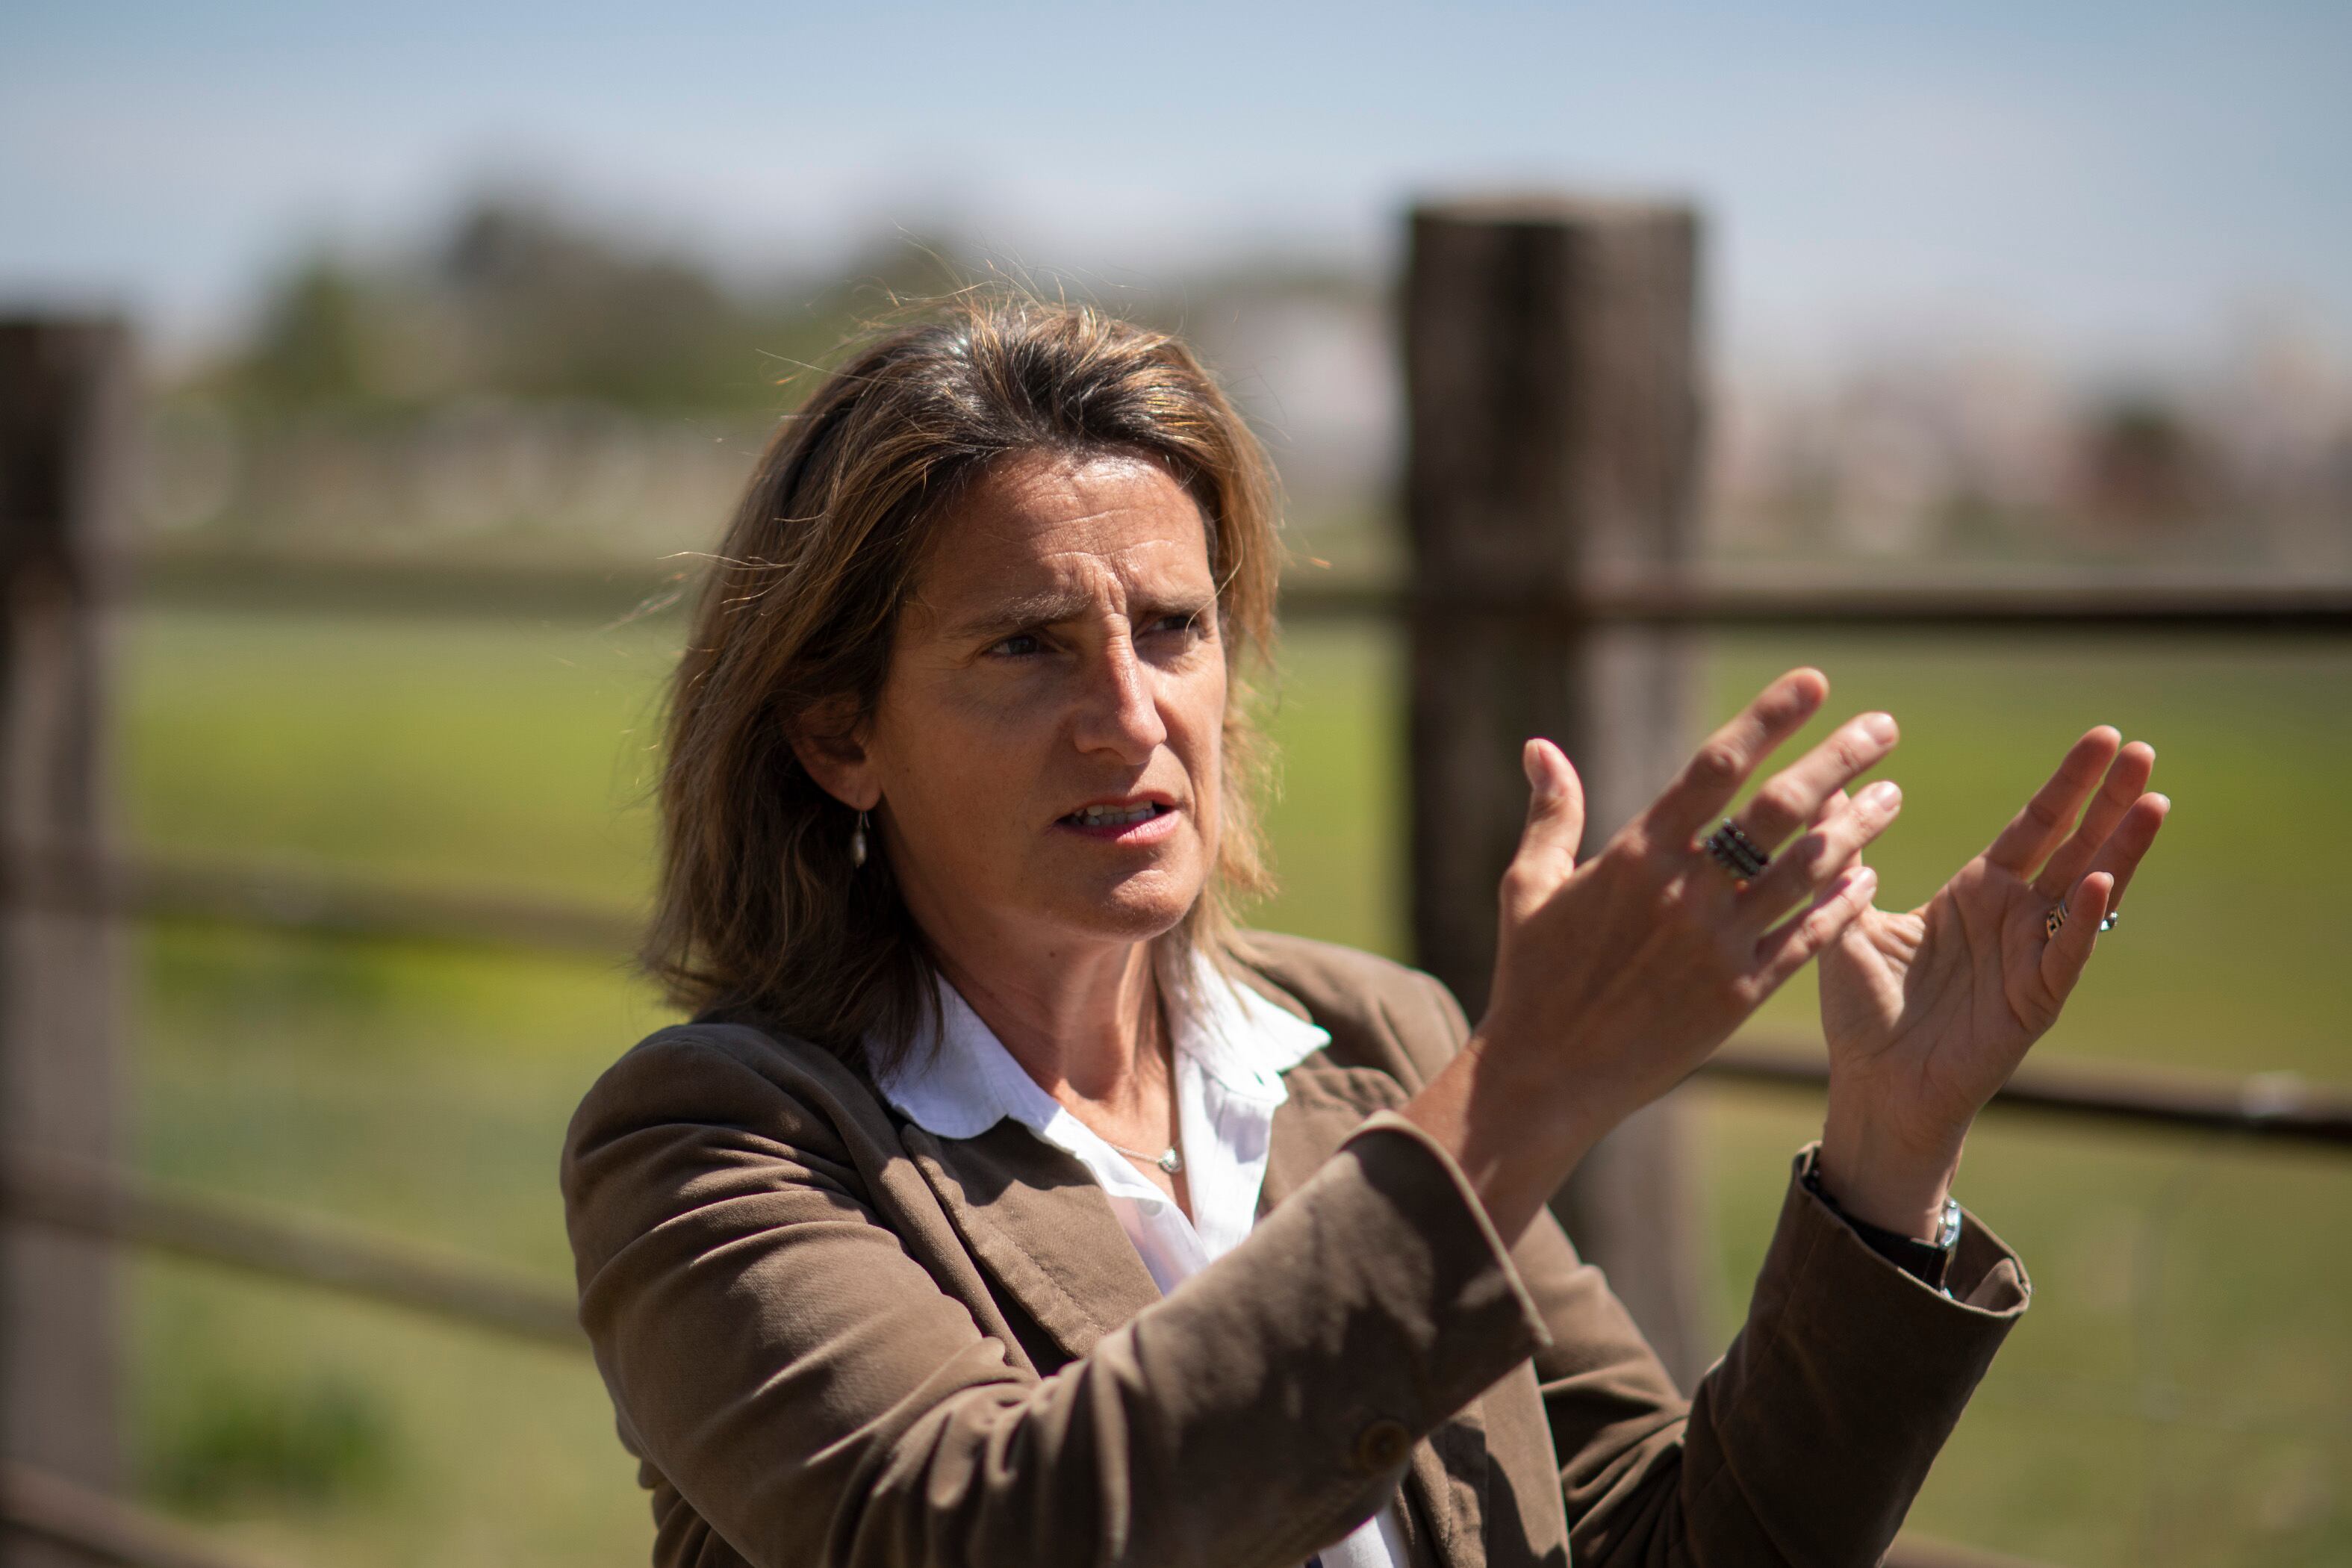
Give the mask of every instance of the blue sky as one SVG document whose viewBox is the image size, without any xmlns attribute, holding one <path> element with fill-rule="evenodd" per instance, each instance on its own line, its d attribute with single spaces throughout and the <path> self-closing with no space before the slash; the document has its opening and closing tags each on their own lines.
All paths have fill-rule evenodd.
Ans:
<svg viewBox="0 0 2352 1568">
<path fill-rule="evenodd" d="M 2081 363 L 2127 363 L 2191 353 L 2236 313 L 2277 307 L 2343 346 L 2352 321 L 2352 5 L 772 5 L 41 4 L 4 0 L 0 33 L 0 297 L 114 300 L 183 338 L 232 323 L 268 267 L 315 235 L 378 242 L 416 233 L 471 185 L 500 177 L 549 182 L 583 205 L 745 267 L 835 254 L 856 235 L 948 217 L 1022 263 L 1110 278 L 1168 274 L 1238 247 L 1391 256 L 1402 205 L 1417 195 L 1524 184 L 1679 194 L 1702 202 L 1710 222 L 1710 289 L 1721 332 L 1785 353 L 1918 329 L 2017 332 Z"/>
</svg>

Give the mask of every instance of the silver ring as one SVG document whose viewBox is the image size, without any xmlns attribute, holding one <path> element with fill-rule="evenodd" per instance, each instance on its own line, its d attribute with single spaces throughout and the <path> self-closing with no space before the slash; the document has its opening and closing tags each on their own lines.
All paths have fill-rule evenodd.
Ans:
<svg viewBox="0 0 2352 1568">
<path fill-rule="evenodd" d="M 2063 899 L 2045 914 L 2045 935 L 2053 939 L 2067 921 L 2069 912 L 2065 902 Z M 2101 933 L 2111 931 L 2119 921 L 2120 907 L 2108 910 L 2102 918 L 2098 929 Z"/>
<path fill-rule="evenodd" d="M 1761 873 L 1769 864 L 1771 856 L 1755 845 L 1734 820 L 1727 816 L 1705 842 L 1706 851 L 1737 879 L 1751 879 Z"/>
</svg>

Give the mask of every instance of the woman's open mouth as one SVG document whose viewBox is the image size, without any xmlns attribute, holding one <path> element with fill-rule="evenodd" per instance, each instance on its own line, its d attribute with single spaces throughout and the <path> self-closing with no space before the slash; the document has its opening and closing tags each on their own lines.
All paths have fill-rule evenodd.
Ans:
<svg viewBox="0 0 2352 1568">
<path fill-rule="evenodd" d="M 1140 800 L 1127 802 L 1096 803 L 1057 819 L 1055 826 L 1091 837 L 1129 844 L 1151 842 L 1173 830 L 1179 812 L 1173 804 L 1154 800 Z"/>
</svg>

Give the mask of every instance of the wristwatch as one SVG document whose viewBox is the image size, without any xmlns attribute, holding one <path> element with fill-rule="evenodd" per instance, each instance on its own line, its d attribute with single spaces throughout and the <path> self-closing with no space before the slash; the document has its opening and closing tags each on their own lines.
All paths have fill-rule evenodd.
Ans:
<svg viewBox="0 0 2352 1568">
<path fill-rule="evenodd" d="M 1810 1153 L 1801 1174 L 1801 1184 L 1816 1196 L 1873 1250 L 1937 1290 L 1948 1294 L 1944 1283 L 1962 1229 L 1962 1214 L 1957 1201 L 1948 1195 L 1939 1213 L 1935 1237 L 1930 1241 L 1876 1226 L 1846 1213 L 1820 1184 L 1818 1149 Z"/>
</svg>

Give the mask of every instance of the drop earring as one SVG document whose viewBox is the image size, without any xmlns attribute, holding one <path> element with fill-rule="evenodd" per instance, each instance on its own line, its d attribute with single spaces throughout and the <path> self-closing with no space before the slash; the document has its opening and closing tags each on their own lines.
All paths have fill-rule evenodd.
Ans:
<svg viewBox="0 0 2352 1568">
<path fill-rule="evenodd" d="M 867 828 L 867 813 L 860 810 L 849 844 L 849 854 L 853 868 L 861 868 L 866 863 L 868 853 Z"/>
</svg>

